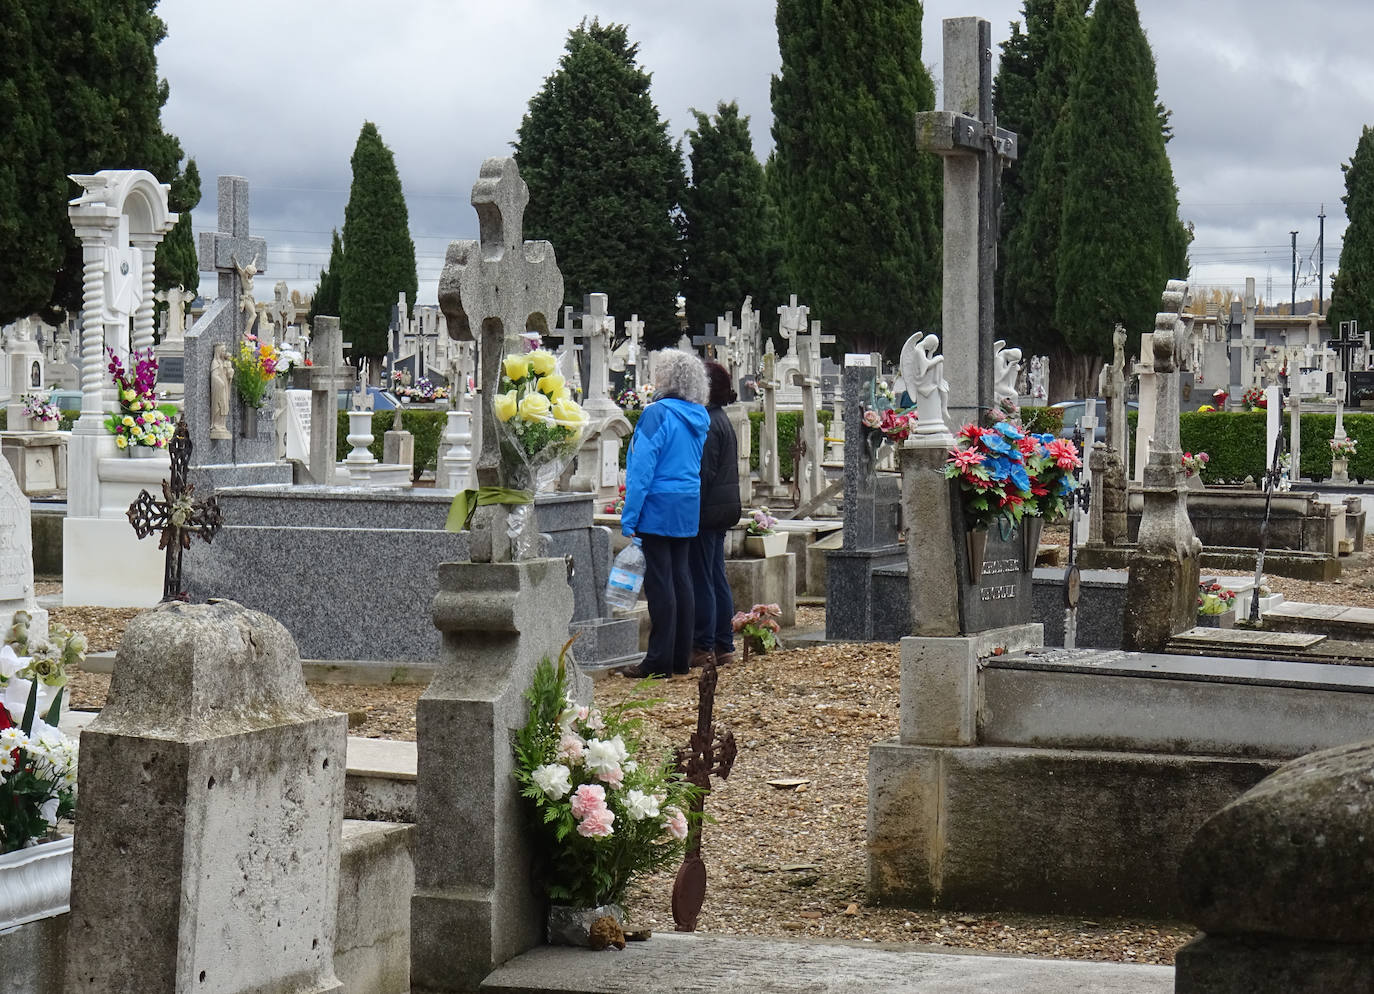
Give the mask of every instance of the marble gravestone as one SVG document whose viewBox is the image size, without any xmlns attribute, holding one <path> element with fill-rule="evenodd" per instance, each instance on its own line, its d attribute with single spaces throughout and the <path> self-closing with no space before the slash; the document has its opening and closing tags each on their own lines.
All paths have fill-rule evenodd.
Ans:
<svg viewBox="0 0 1374 994">
<path fill-rule="evenodd" d="M 199 254 L 201 271 L 218 273 L 218 298 L 185 334 L 185 413 L 193 444 L 192 481 L 204 492 L 212 487 L 292 482 L 291 465 L 277 461 L 272 390 L 257 414 L 256 432 L 245 436 L 244 406 L 231 389 L 228 423 L 230 439 L 214 438 L 210 429 L 211 367 L 215 345 L 223 345 L 232 355 L 256 318 L 256 308 L 244 305 L 252 301 L 254 289 L 244 273 L 262 273 L 266 264 L 266 242 L 250 234 L 248 180 L 235 176 L 221 176 L 218 180 L 218 231 L 199 233 Z"/>
<path fill-rule="evenodd" d="M 0 632 L 10 625 L 15 611 L 24 610 L 30 615 L 30 638 L 46 639 L 49 612 L 37 606 L 34 588 L 30 501 L 21 489 L 7 461 L 0 459 Z"/>
</svg>

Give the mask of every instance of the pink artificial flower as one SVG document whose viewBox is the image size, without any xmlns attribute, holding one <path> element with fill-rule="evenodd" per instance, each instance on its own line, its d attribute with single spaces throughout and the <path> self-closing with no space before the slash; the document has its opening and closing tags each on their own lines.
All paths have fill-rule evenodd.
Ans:
<svg viewBox="0 0 1374 994">
<path fill-rule="evenodd" d="M 879 428 L 881 425 L 881 418 L 877 411 L 869 410 L 865 410 L 862 415 L 862 420 L 864 425 L 870 428 Z"/>
<path fill-rule="evenodd" d="M 570 803 L 573 816 L 579 819 L 583 819 L 593 812 L 606 809 L 605 788 L 599 785 L 583 784 L 578 787 L 574 793 Z"/>
<path fill-rule="evenodd" d="M 616 816 L 610 809 L 603 806 L 588 813 L 577 825 L 577 832 L 584 837 L 605 837 L 613 834 L 612 826 Z"/>
<path fill-rule="evenodd" d="M 667 806 L 662 809 L 664 817 L 663 826 L 675 840 L 682 841 L 687 838 L 688 830 L 688 824 L 685 814 L 678 808 L 674 806 Z"/>
<path fill-rule="evenodd" d="M 1060 469 L 1069 470 L 1081 466 L 1081 461 L 1074 445 L 1071 441 L 1063 439 L 1055 439 L 1046 444 L 1047 454 Z"/>
<path fill-rule="evenodd" d="M 985 457 L 982 453 L 972 449 L 962 449 L 955 452 L 952 460 L 957 469 L 962 471 L 979 464 L 983 462 Z"/>
</svg>

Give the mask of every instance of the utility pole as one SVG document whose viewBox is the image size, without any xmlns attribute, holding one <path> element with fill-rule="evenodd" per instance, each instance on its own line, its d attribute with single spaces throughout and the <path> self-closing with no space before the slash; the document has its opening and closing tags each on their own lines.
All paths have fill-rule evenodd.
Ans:
<svg viewBox="0 0 1374 994">
<path fill-rule="evenodd" d="M 1296 317 L 1296 291 L 1297 269 L 1297 237 L 1299 232 L 1296 229 L 1290 232 L 1292 247 L 1291 251 L 1292 257 L 1292 284 L 1290 310 L 1290 317 Z"/>
<path fill-rule="evenodd" d="M 1318 317 L 1324 317 L 1324 223 L 1325 219 L 1324 204 L 1321 204 L 1319 216 L 1319 236 L 1318 243 L 1319 265 L 1318 298 Z"/>
</svg>

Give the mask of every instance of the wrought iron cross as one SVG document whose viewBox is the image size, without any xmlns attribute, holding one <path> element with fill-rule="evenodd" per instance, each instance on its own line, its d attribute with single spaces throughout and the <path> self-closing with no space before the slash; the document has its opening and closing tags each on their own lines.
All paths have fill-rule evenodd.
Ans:
<svg viewBox="0 0 1374 994">
<path fill-rule="evenodd" d="M 706 869 L 701 854 L 702 814 L 706 796 L 711 790 L 711 775 L 727 780 L 737 754 L 733 732 L 713 725 L 713 706 L 718 674 L 714 661 L 709 661 L 703 667 L 699 683 L 699 711 L 697 727 L 690 738 L 688 746 L 677 753 L 677 766 L 688 781 L 700 789 L 692 806 L 694 817 L 687 851 L 676 877 L 672 891 L 672 910 L 678 932 L 695 932 L 698 916 L 704 901 L 707 881 Z"/>
<path fill-rule="evenodd" d="M 192 445 L 184 416 L 177 427 L 169 447 L 171 459 L 170 481 L 162 482 L 163 501 L 155 500 L 145 488 L 128 508 L 127 516 L 140 540 L 157 531 L 162 532 L 158 548 L 166 550 L 163 601 L 185 600 L 186 596 L 181 587 L 181 563 L 183 550 L 190 548 L 192 536 L 198 536 L 209 544 L 221 526 L 221 511 L 214 496 L 201 500 L 194 497 L 194 486 L 187 480 L 189 461 Z"/>
</svg>

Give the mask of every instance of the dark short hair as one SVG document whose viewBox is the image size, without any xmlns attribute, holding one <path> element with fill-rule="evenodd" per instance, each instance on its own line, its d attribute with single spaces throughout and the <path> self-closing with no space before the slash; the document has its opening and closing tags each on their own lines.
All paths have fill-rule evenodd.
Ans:
<svg viewBox="0 0 1374 994">
<path fill-rule="evenodd" d="M 708 383 L 708 407 L 723 407 L 734 403 L 738 397 L 732 386 L 728 370 L 715 360 L 706 360 L 704 364 L 706 371 Z"/>
</svg>

